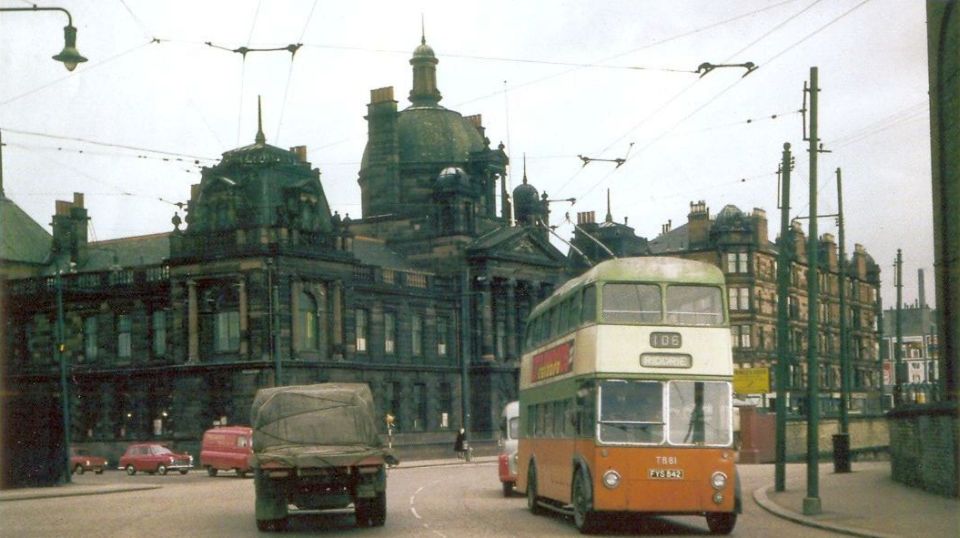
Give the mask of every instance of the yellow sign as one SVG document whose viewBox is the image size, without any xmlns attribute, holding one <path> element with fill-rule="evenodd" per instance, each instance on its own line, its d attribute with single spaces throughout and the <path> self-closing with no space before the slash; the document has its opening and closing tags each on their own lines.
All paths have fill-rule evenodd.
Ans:
<svg viewBox="0 0 960 538">
<path fill-rule="evenodd" d="M 758 394 L 770 392 L 770 381 L 769 368 L 741 368 L 734 370 L 734 392 L 738 394 Z"/>
</svg>

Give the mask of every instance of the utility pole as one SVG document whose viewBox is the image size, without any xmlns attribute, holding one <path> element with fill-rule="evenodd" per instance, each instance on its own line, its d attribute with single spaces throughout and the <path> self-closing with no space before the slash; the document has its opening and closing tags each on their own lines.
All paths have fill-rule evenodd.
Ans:
<svg viewBox="0 0 960 538">
<path fill-rule="evenodd" d="M 67 369 L 67 359 L 64 353 L 65 328 L 64 323 L 62 274 L 58 267 L 55 280 L 56 294 L 56 306 L 55 347 L 54 351 L 56 360 L 60 367 L 60 377 L 63 435 L 64 443 L 62 456 L 63 470 L 63 479 L 65 483 L 71 483 L 70 451 L 71 439 L 69 405 L 69 391 Z"/>
<path fill-rule="evenodd" d="M 902 404 L 903 362 L 902 356 L 903 350 L 902 317 L 902 251 L 898 248 L 895 266 L 896 305 L 895 326 L 896 334 L 895 357 L 895 362 L 893 372 L 893 388 L 894 406 L 896 407 Z"/>
<path fill-rule="evenodd" d="M 821 501 L 819 497 L 819 406 L 818 315 L 819 296 L 818 251 L 817 199 L 818 183 L 817 179 L 818 145 L 818 67 L 810 67 L 810 98 L 809 173 L 809 232 L 807 253 L 808 265 L 807 287 L 808 291 L 808 346 L 807 350 L 808 364 L 807 378 L 808 384 L 807 411 L 807 494 L 803 501 L 803 514 L 808 515 L 821 514 Z"/>
<path fill-rule="evenodd" d="M 839 298 L 840 318 L 839 323 L 840 345 L 841 383 L 840 432 L 843 435 L 849 435 L 849 420 L 848 411 L 851 387 L 849 350 L 848 345 L 848 332 L 846 310 L 846 290 L 847 286 L 843 204 L 842 199 L 842 182 L 841 169 L 837 167 L 836 172 L 838 203 L 839 261 Z"/>
<path fill-rule="evenodd" d="M 789 336 L 789 289 L 792 255 L 792 238 L 790 234 L 790 175 L 793 164 L 789 143 L 784 143 L 780 168 L 781 186 L 781 197 L 780 201 L 781 217 L 780 244 L 778 254 L 777 295 L 778 305 L 776 383 L 776 438 L 775 471 L 775 491 L 785 491 L 786 436 L 786 397 L 791 359 Z"/>
<path fill-rule="evenodd" d="M 469 269 L 464 269 L 461 275 L 461 283 L 460 328 L 461 336 L 460 340 L 461 346 L 460 360 L 461 372 L 461 424 L 469 442 L 471 429 L 470 400 L 470 391 L 469 368 L 471 360 L 471 353 L 472 345 L 470 340 L 472 323 L 470 312 L 471 288 L 471 281 Z"/>
<path fill-rule="evenodd" d="M 850 399 L 851 384 L 850 375 L 850 362 L 848 348 L 848 331 L 846 319 L 846 264 L 841 169 L 837 167 L 836 172 L 838 199 L 838 210 L 837 219 L 839 235 L 839 268 L 838 284 L 840 316 L 840 357 L 841 395 L 839 419 L 839 433 L 833 436 L 833 446 L 834 470 L 838 473 L 851 472 L 849 451 L 850 441 L 848 408 Z"/>
</svg>

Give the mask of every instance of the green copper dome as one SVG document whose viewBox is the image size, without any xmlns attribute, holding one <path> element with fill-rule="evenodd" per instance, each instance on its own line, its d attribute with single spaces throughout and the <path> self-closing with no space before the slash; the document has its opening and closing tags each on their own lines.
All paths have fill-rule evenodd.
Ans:
<svg viewBox="0 0 960 538">
<path fill-rule="evenodd" d="M 459 113 L 439 106 L 414 106 L 400 112 L 398 122 L 399 159 L 401 165 L 418 163 L 459 164 L 467 161 L 471 152 L 487 150 L 485 140 L 477 128 Z"/>
</svg>

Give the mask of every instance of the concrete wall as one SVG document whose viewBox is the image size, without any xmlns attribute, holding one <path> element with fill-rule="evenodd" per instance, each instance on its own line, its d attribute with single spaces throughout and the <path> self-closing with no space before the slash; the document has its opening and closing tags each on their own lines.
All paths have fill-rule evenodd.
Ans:
<svg viewBox="0 0 960 538">
<path fill-rule="evenodd" d="M 958 488 L 958 457 L 960 445 L 960 420 L 958 416 L 958 401 L 922 405 L 902 406 L 888 413 L 887 417 L 889 425 L 892 478 L 896 481 L 934 493 L 955 497 L 960 496 Z"/>
<path fill-rule="evenodd" d="M 775 415 L 771 413 L 767 414 L 751 408 L 741 408 L 741 434 L 740 463 L 769 463 L 775 461 Z M 886 417 L 879 416 L 851 416 L 849 422 L 850 444 L 851 457 L 887 451 L 890 441 Z M 786 426 L 786 457 L 788 461 L 804 460 L 806 456 L 807 422 L 804 420 L 788 419 Z M 838 420 L 821 418 L 819 422 L 818 435 L 818 446 L 821 459 L 831 458 L 833 453 L 832 436 L 840 431 Z"/>
</svg>

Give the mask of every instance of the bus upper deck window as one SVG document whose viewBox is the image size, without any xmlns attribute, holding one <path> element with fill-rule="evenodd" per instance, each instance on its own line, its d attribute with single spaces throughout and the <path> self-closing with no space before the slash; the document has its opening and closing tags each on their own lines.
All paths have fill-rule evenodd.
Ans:
<svg viewBox="0 0 960 538">
<path fill-rule="evenodd" d="M 709 286 L 668 286 L 666 296 L 666 323 L 685 325 L 720 325 L 724 322 L 722 295 L 719 287 Z"/>
<path fill-rule="evenodd" d="M 596 294 L 596 287 L 592 285 L 585 288 L 583 292 L 581 315 L 580 319 L 582 324 L 590 323 L 597 321 Z"/>
<path fill-rule="evenodd" d="M 661 295 L 659 286 L 650 284 L 606 283 L 602 289 L 603 320 L 610 323 L 656 323 L 661 321 Z"/>
</svg>

